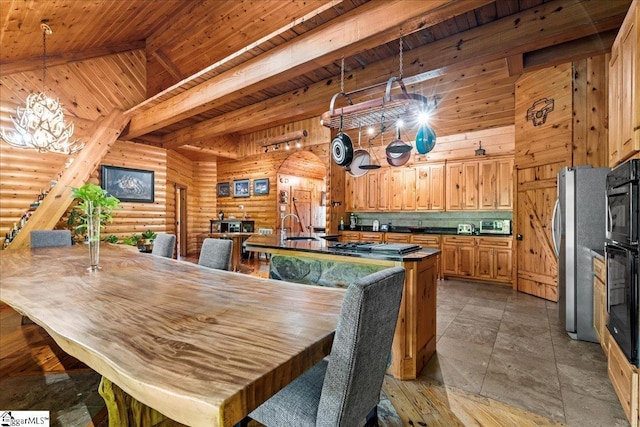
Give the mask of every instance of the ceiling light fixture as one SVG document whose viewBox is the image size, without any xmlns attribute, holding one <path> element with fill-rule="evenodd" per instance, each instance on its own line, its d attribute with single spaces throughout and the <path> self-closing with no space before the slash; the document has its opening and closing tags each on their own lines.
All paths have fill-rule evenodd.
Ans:
<svg viewBox="0 0 640 427">
<path fill-rule="evenodd" d="M 48 152 L 60 153 L 69 155 L 77 152 L 84 147 L 84 143 L 79 143 L 78 139 L 71 140 L 74 130 L 73 122 L 65 123 L 63 110 L 59 100 L 51 98 L 46 95 L 46 36 L 52 34 L 51 29 L 44 19 L 41 23 L 43 35 L 43 92 L 28 94 L 25 106 L 16 108 L 16 117 L 10 116 L 14 126 L 14 131 L 9 135 L 4 129 L 0 129 L 0 138 L 12 146 L 20 148 L 31 148 L 43 153 Z"/>
<path fill-rule="evenodd" d="M 290 150 L 291 146 L 291 142 L 295 141 L 295 148 L 301 148 L 302 144 L 301 139 L 302 139 L 308 136 L 308 132 L 306 130 L 297 131 L 291 132 L 274 137 L 268 138 L 263 141 L 268 143 L 263 146 L 266 153 L 270 147 L 274 151 L 279 149 L 281 144 L 285 144 L 284 145 L 285 150 Z"/>
</svg>

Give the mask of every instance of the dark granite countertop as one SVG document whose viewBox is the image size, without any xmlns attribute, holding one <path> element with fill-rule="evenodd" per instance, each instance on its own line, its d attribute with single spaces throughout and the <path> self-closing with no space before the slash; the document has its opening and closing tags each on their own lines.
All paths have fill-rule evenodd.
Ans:
<svg viewBox="0 0 640 427">
<path fill-rule="evenodd" d="M 386 232 L 397 233 L 424 234 L 457 235 L 457 227 L 418 227 L 392 226 L 389 230 L 383 231 L 384 230 L 373 231 L 372 226 L 367 226 L 359 225 L 355 229 L 347 228 L 341 231 L 347 232 L 351 231 L 356 232 L 378 232 L 382 233 Z M 486 233 L 481 233 L 477 232 L 471 236 L 502 237 L 509 237 L 513 235 L 505 235 Z"/>
<path fill-rule="evenodd" d="M 320 253 L 350 257 L 396 261 L 409 262 L 418 261 L 437 254 L 441 251 L 428 248 L 423 248 L 414 252 L 403 254 L 392 254 L 365 252 L 333 248 L 329 246 L 331 242 L 324 239 L 325 234 L 315 234 L 311 235 L 299 233 L 289 233 L 287 238 L 301 239 L 305 238 L 305 240 L 288 240 L 281 242 L 279 234 L 265 235 L 253 235 L 244 242 L 244 247 L 248 250 L 267 252 L 263 249 L 274 249 L 295 252 Z"/>
</svg>

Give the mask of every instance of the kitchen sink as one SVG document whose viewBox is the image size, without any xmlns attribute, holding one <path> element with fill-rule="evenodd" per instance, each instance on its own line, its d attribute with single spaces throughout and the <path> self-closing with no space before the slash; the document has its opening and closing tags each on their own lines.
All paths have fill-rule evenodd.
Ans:
<svg viewBox="0 0 640 427">
<path fill-rule="evenodd" d="M 319 239 L 315 237 L 311 236 L 289 236 L 291 237 L 286 237 L 285 240 L 289 240 L 293 241 L 297 240 L 308 241 L 318 241 Z"/>
</svg>

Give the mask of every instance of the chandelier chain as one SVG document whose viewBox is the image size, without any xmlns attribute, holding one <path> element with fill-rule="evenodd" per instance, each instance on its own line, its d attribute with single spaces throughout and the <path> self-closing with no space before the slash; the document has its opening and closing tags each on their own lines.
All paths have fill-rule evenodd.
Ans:
<svg viewBox="0 0 640 427">
<path fill-rule="evenodd" d="M 403 45 L 402 30 L 400 31 L 399 46 L 399 78 L 402 79 L 403 75 Z"/>
<path fill-rule="evenodd" d="M 43 66 L 43 81 L 42 79 L 43 87 L 43 92 L 46 92 L 46 38 L 47 30 L 43 25 L 42 29 L 43 29 L 42 35 L 43 43 L 43 60 L 42 58 Z M 42 24 L 45 25 L 47 24 Z"/>
<path fill-rule="evenodd" d="M 341 60 L 341 88 L 340 86 L 341 93 L 344 93 L 344 55 L 342 55 Z"/>
</svg>

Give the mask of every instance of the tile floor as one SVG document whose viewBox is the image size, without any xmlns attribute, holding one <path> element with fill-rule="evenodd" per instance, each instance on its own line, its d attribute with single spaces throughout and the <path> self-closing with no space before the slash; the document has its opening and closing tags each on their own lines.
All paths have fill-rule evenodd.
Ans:
<svg viewBox="0 0 640 427">
<path fill-rule="evenodd" d="M 629 426 L 607 375 L 606 358 L 599 344 L 572 340 L 564 331 L 558 320 L 557 304 L 514 291 L 508 287 L 452 280 L 438 281 L 437 353 L 420 375 L 542 415 L 571 426 Z"/>
</svg>

